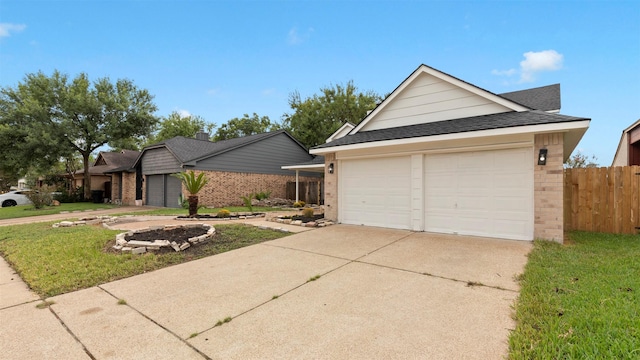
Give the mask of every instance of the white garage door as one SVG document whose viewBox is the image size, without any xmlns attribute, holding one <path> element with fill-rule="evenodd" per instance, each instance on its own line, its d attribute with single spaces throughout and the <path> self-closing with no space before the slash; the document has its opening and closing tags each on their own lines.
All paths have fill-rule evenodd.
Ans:
<svg viewBox="0 0 640 360">
<path fill-rule="evenodd" d="M 340 211 L 342 223 L 403 229 L 410 229 L 410 202 L 411 198 L 410 191 L 410 157 L 394 157 L 388 158 L 357 160 L 346 160 L 342 162 L 340 169 Z"/>
<path fill-rule="evenodd" d="M 533 240 L 533 157 L 531 148 L 429 155 L 425 156 L 425 231 L 493 237 L 522 240 Z"/>
</svg>

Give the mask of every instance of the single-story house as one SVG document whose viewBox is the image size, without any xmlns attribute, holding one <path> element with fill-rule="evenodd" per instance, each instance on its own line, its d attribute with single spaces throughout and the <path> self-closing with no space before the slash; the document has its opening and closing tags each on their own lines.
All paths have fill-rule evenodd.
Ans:
<svg viewBox="0 0 640 360">
<path fill-rule="evenodd" d="M 612 166 L 625 166 L 640 165 L 640 119 L 634 123 L 623 131 L 617 150 L 612 163 Z"/>
<path fill-rule="evenodd" d="M 138 185 L 137 199 L 143 199 L 146 205 L 166 207 L 180 207 L 180 196 L 187 198 L 188 194 L 178 179 L 171 175 L 179 172 L 193 170 L 198 174 L 204 171 L 209 182 L 198 195 L 200 204 L 212 206 L 243 205 L 242 197 L 255 192 L 270 192 L 272 197 L 285 198 L 286 182 L 293 182 L 297 178 L 289 171 L 281 169 L 282 163 L 294 163 L 310 161 L 314 158 L 303 145 L 284 130 L 277 131 L 214 142 L 209 141 L 207 134 L 199 133 L 196 138 L 190 138 L 178 136 L 144 148 L 133 166 L 143 180 Z M 320 179 L 323 174 L 304 172 L 299 175 L 302 180 L 308 181 Z"/>
<path fill-rule="evenodd" d="M 496 94 L 428 66 L 421 65 L 355 127 L 347 135 L 310 149 L 311 154 L 325 156 L 325 217 L 343 223 L 443 233 L 480 236 L 531 241 L 536 238 L 563 242 L 563 163 L 570 155 L 588 128 L 591 119 L 558 114 L 560 107 L 560 85 L 554 85 L 502 94 Z"/>
<path fill-rule="evenodd" d="M 122 199 L 121 188 L 122 180 L 114 184 L 114 180 L 118 181 L 119 177 L 113 175 L 116 169 L 130 168 L 141 152 L 130 150 L 123 150 L 115 152 L 100 152 L 94 163 L 90 166 L 89 171 L 91 178 L 91 191 L 103 191 L 103 197 L 112 201 Z M 84 169 L 79 169 L 74 175 L 73 188 L 84 186 Z"/>
</svg>

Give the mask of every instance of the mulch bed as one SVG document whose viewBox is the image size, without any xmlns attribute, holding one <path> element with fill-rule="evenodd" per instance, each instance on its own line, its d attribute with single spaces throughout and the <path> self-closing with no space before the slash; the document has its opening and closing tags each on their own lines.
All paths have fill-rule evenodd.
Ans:
<svg viewBox="0 0 640 360">
<path fill-rule="evenodd" d="M 301 223 L 314 222 L 324 218 L 324 214 L 316 214 L 312 217 L 306 217 L 301 215 L 289 216 L 284 216 L 279 218 L 286 219 L 292 219 L 290 220 L 295 221 L 299 220 L 303 222 Z"/>
<path fill-rule="evenodd" d="M 178 228 L 167 230 L 155 230 L 143 232 L 125 236 L 125 240 L 147 241 L 152 242 L 155 240 L 164 240 L 175 241 L 180 244 L 190 238 L 199 236 L 207 233 L 207 229 L 195 227 L 190 227 L 188 228 Z"/>
</svg>

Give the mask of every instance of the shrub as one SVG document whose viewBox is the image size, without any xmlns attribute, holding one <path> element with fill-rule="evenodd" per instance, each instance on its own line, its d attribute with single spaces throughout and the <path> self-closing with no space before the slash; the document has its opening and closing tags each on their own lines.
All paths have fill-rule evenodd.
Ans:
<svg viewBox="0 0 640 360">
<path fill-rule="evenodd" d="M 46 206 L 51 204 L 53 200 L 51 193 L 47 185 L 38 188 L 34 191 L 30 191 L 25 194 L 32 203 L 35 209 L 40 209 Z"/>
<path fill-rule="evenodd" d="M 314 212 L 313 208 L 307 207 L 302 210 L 302 216 L 305 217 L 310 218 L 314 216 Z"/>
<path fill-rule="evenodd" d="M 258 193 L 258 192 L 254 194 L 255 199 L 259 201 L 264 200 L 270 198 L 271 192 L 272 191 L 263 191 Z"/>
<path fill-rule="evenodd" d="M 74 192 L 70 194 L 65 190 L 61 190 L 58 194 L 53 195 L 53 199 L 58 201 L 61 203 L 71 203 L 80 202 L 84 201 L 84 187 L 77 187 Z"/>
<path fill-rule="evenodd" d="M 254 194 L 250 194 L 247 196 L 241 196 L 241 198 L 243 201 L 243 202 L 245 205 L 249 210 L 251 212 L 253 211 L 252 202 L 253 197 L 254 199 Z"/>
<path fill-rule="evenodd" d="M 300 201 L 295 202 L 293 205 L 295 208 L 299 208 L 304 207 L 306 203 L 305 202 L 300 200 Z"/>
<path fill-rule="evenodd" d="M 217 217 L 220 218 L 226 218 L 230 217 L 231 213 L 229 210 L 225 209 L 221 209 L 217 214 Z"/>
</svg>

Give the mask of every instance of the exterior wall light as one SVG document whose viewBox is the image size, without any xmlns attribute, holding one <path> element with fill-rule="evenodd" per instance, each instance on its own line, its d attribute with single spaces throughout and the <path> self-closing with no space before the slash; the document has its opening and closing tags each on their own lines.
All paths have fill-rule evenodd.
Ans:
<svg viewBox="0 0 640 360">
<path fill-rule="evenodd" d="M 334 164 L 332 163 L 330 163 L 328 167 L 328 170 L 329 174 L 333 174 L 334 170 Z"/>
<path fill-rule="evenodd" d="M 539 150 L 538 163 L 538 165 L 546 165 L 547 158 L 547 154 L 548 150 L 544 148 L 543 148 Z"/>
</svg>

